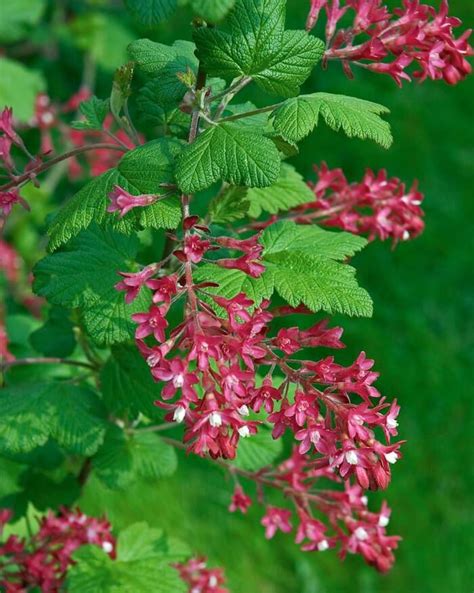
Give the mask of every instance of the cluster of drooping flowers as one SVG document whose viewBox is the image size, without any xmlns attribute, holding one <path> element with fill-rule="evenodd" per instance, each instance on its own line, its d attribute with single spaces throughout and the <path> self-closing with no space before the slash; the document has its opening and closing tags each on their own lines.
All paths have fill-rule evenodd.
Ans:
<svg viewBox="0 0 474 593">
<path fill-rule="evenodd" d="M 4 240 L 0 239 L 0 270 L 5 276 L 8 281 L 12 283 L 18 282 L 21 265 L 21 260 L 15 249 Z"/>
<path fill-rule="evenodd" d="M 456 84 L 470 73 L 472 69 L 466 58 L 474 53 L 469 41 L 470 29 L 456 39 L 452 30 L 461 25 L 460 19 L 448 15 L 448 0 L 442 0 L 438 12 L 434 7 L 416 0 L 403 0 L 403 6 L 391 12 L 382 0 L 317 0 L 312 0 L 307 22 L 307 30 L 312 29 L 318 21 L 321 11 L 326 12 L 326 50 L 324 60 L 340 60 L 347 75 L 351 76 L 351 65 L 356 65 L 372 71 L 389 74 L 401 87 L 402 79 L 411 80 L 407 68 L 412 63 L 419 67 L 412 74 L 421 81 L 429 78 L 436 80 L 442 79 L 450 84 Z"/>
<path fill-rule="evenodd" d="M 298 222 L 302 224 L 313 222 L 326 226 L 335 227 L 357 234 L 367 234 L 370 240 L 377 238 L 384 240 L 390 238 L 395 243 L 415 238 L 424 230 L 422 203 L 425 196 L 418 190 L 416 181 L 409 190 L 398 178 L 388 177 L 385 169 L 375 173 L 369 169 L 360 182 L 349 182 L 341 168 L 329 169 L 326 163 L 313 167 L 318 177 L 316 182 L 308 183 L 315 194 L 315 201 L 299 207 L 292 212 Z"/>
<path fill-rule="evenodd" d="M 49 593 L 59 593 L 72 561 L 72 553 L 82 545 L 89 544 L 99 546 L 113 558 L 115 553 L 115 540 L 111 533 L 110 524 L 105 520 L 87 516 L 79 511 L 64 508 L 58 515 L 49 513 L 41 519 L 38 531 L 28 541 L 21 539 L 14 535 L 9 536 L 5 542 L 0 544 L 0 585 L 4 587 L 5 593 L 25 593 L 35 587 Z M 0 515 L 0 535 L 11 514 L 9 510 L 1 510 Z"/>
<path fill-rule="evenodd" d="M 208 568 L 206 558 L 200 557 L 190 559 L 184 563 L 179 563 L 174 565 L 178 571 L 182 580 L 189 586 L 189 593 L 229 593 L 228 589 L 222 586 L 225 584 L 225 577 L 222 569 L 218 568 Z"/>
<path fill-rule="evenodd" d="M 266 505 L 265 512 L 261 522 L 265 529 L 266 538 L 270 539 L 279 531 L 286 533 L 295 532 L 295 541 L 305 552 L 316 551 L 321 552 L 338 547 L 341 558 L 345 557 L 347 553 L 360 553 L 367 563 L 384 572 L 390 569 L 394 561 L 393 550 L 397 548 L 399 537 L 386 535 L 386 528 L 389 523 L 390 510 L 384 501 L 378 514 L 368 511 L 368 500 L 360 485 L 345 480 L 343 490 L 323 489 L 321 483 L 325 481 L 341 482 L 340 478 L 326 468 L 321 468 L 307 453 L 303 454 L 295 447 L 291 456 L 275 468 L 265 468 L 258 473 L 245 475 L 257 482 L 259 494 L 256 501 L 263 505 L 264 494 L 267 489 L 280 489 L 294 509 Z M 244 491 L 239 482 L 234 492 L 229 509 L 232 513 L 239 510 L 245 514 L 253 501 Z"/>
</svg>

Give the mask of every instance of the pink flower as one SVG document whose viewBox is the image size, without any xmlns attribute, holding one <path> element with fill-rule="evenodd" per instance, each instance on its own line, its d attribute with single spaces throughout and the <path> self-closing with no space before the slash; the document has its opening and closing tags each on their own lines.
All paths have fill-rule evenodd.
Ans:
<svg viewBox="0 0 474 593">
<path fill-rule="evenodd" d="M 187 366 L 180 358 L 176 358 L 170 361 L 165 360 L 161 362 L 159 366 L 155 366 L 152 370 L 153 377 L 158 380 L 168 383 L 162 388 L 162 396 L 165 400 L 172 399 L 178 390 L 181 390 L 184 398 L 190 401 L 197 402 L 197 395 L 193 385 L 200 383 L 195 373 L 189 371 Z"/>
<path fill-rule="evenodd" d="M 331 59 L 340 59 L 347 74 L 351 74 L 350 63 L 370 70 L 388 74 L 401 86 L 403 80 L 410 80 L 410 76 L 405 69 L 412 63 L 419 67 L 412 75 L 422 81 L 428 77 L 434 80 L 444 79 L 448 84 L 456 84 L 472 72 L 472 68 L 466 58 L 473 55 L 473 50 L 468 41 L 471 31 L 467 31 L 456 39 L 452 30 L 462 24 L 459 19 L 448 16 L 448 0 L 442 0 L 438 13 L 432 6 L 422 3 L 418 0 L 404 0 L 403 7 L 396 9 L 392 13 L 378 1 L 370 0 L 347 0 L 347 6 L 339 9 L 339 0 L 313 0 L 308 18 L 308 28 L 313 27 L 323 7 L 327 15 L 326 38 L 327 47 L 324 62 Z M 352 13 L 353 22 L 351 26 L 336 30 L 346 11 Z"/>
<path fill-rule="evenodd" d="M 147 284 L 147 282 L 152 275 L 156 273 L 156 268 L 153 266 L 149 266 L 136 273 L 129 273 L 119 272 L 119 275 L 123 277 L 123 280 L 115 285 L 115 287 L 118 291 L 126 291 L 125 300 L 128 303 L 132 302 L 138 295 L 142 287 Z"/>
<path fill-rule="evenodd" d="M 164 312 L 163 308 L 152 305 L 147 313 L 140 313 L 132 315 L 132 319 L 139 325 L 135 333 L 136 339 L 141 340 L 150 335 L 154 335 L 155 339 L 160 343 L 165 341 L 165 330 L 168 324 L 164 316 Z"/>
<path fill-rule="evenodd" d="M 9 344 L 8 335 L 4 326 L 0 321 L 0 362 L 4 361 L 9 362 L 14 361 L 15 357 L 9 350 L 8 346 Z M 0 518 L 0 524 L 2 522 Z"/>
<path fill-rule="evenodd" d="M 237 485 L 233 494 L 231 503 L 229 507 L 229 512 L 234 512 L 238 510 L 244 514 L 246 514 L 248 509 L 252 503 L 252 499 L 244 493 L 243 489 Z"/>
<path fill-rule="evenodd" d="M 211 569 L 207 567 L 207 562 L 205 558 L 192 558 L 185 563 L 177 564 L 174 565 L 179 572 L 181 578 L 189 587 L 189 593 L 229 593 L 228 589 L 224 588 L 225 578 L 223 571 L 217 568 Z"/>
<path fill-rule="evenodd" d="M 146 207 L 156 202 L 162 196 L 156 195 L 142 195 L 136 196 L 129 193 L 118 185 L 115 185 L 113 191 L 108 195 L 111 202 L 107 209 L 108 212 L 119 212 L 120 218 L 124 217 L 128 212 L 137 207 Z"/>
<path fill-rule="evenodd" d="M 0 210 L 4 216 L 8 216 L 10 213 L 14 205 L 18 203 L 23 206 L 26 210 L 30 209 L 29 205 L 19 194 L 17 189 L 13 189 L 5 192 L 0 192 Z"/>
<path fill-rule="evenodd" d="M 0 132 L 2 132 L 8 137 L 11 142 L 21 146 L 23 146 L 23 142 L 14 129 L 13 124 L 13 112 L 12 108 L 5 107 L 0 114 Z"/>
<path fill-rule="evenodd" d="M 170 275 L 162 278 L 149 280 L 146 282 L 146 286 L 153 290 L 153 302 L 156 303 L 163 302 L 161 303 L 171 304 L 172 297 L 176 295 L 178 291 L 177 282 L 178 279 L 176 275 Z"/>
<path fill-rule="evenodd" d="M 288 533 L 292 531 L 292 526 L 290 522 L 291 516 L 291 511 L 273 506 L 268 505 L 266 509 L 266 512 L 260 523 L 265 527 L 265 537 L 269 539 L 273 538 L 278 529 L 285 533 Z"/>
<path fill-rule="evenodd" d="M 199 263 L 202 259 L 205 253 L 210 247 L 210 241 L 203 239 L 201 239 L 199 235 L 195 234 L 189 234 L 185 237 L 184 246 L 184 253 L 187 259 L 193 263 Z"/>
</svg>

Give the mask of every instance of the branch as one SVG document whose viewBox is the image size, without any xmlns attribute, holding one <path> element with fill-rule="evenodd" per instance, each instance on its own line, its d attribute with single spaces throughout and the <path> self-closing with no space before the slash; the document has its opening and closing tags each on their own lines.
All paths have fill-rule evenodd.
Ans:
<svg viewBox="0 0 474 593">
<path fill-rule="evenodd" d="M 237 114 L 220 119 L 218 123 L 221 123 L 238 120 L 244 118 L 252 117 L 252 116 L 272 111 L 276 109 L 282 105 L 282 103 L 278 103 L 273 105 L 242 113 Z"/>
<path fill-rule="evenodd" d="M 47 170 L 53 166 L 63 161 L 83 153 L 93 150 L 99 150 L 103 149 L 114 150 L 125 152 L 128 150 L 121 146 L 109 143 L 97 143 L 99 144 L 87 145 L 77 148 L 42 163 L 37 167 L 15 178 L 7 184 L 0 186 L 0 191 L 6 191 L 12 188 L 17 187 L 25 182 L 29 181 L 37 175 Z"/>
<path fill-rule="evenodd" d="M 27 358 L 17 359 L 10 361 L 0 362 L 0 368 L 3 370 L 13 367 L 20 366 L 25 366 L 39 364 L 58 364 L 81 367 L 96 371 L 98 367 L 87 362 L 51 357 L 39 357 L 37 358 Z"/>
</svg>

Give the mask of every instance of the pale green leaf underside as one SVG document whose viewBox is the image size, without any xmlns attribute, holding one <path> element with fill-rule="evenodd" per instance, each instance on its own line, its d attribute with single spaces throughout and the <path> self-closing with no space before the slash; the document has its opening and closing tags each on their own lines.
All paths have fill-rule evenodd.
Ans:
<svg viewBox="0 0 474 593">
<path fill-rule="evenodd" d="M 50 437 L 55 440 L 70 453 L 82 455 L 91 455 L 96 451 L 102 442 L 105 430 L 102 407 L 96 395 L 88 389 L 65 383 L 52 382 L 46 383 L 24 384 L 0 389 L 0 450 L 12 453 L 27 452 L 46 443 Z"/>
<path fill-rule="evenodd" d="M 183 192 L 192 193 L 205 189 L 219 180 L 223 180 L 233 185 L 238 185 L 250 187 L 263 187 L 271 185 L 278 178 L 281 164 L 279 153 L 273 142 L 260 134 L 250 130 L 245 126 L 233 124 L 222 124 L 208 129 L 199 136 L 196 141 L 184 149 L 177 161 L 176 172 L 176 179 Z"/>
<path fill-rule="evenodd" d="M 315 93 L 310 95 L 305 95 L 287 100 L 279 107 L 272 112 L 273 124 L 276 131 L 284 138 L 292 142 L 297 142 L 309 134 L 318 124 L 320 116 L 324 119 L 325 123 L 335 131 L 341 130 L 351 137 L 374 140 L 385 148 L 389 147 L 393 140 L 389 124 L 379 116 L 390 111 L 384 106 L 357 98 L 326 93 Z"/>
</svg>

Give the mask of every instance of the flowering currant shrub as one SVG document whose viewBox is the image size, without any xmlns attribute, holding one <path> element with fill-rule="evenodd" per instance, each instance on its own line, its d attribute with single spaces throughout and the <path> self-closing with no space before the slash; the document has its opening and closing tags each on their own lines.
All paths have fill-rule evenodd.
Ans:
<svg viewBox="0 0 474 593">
<path fill-rule="evenodd" d="M 446 0 L 438 8 L 412 0 L 392 11 L 379 0 L 311 0 L 305 31 L 286 28 L 286 0 L 189 0 L 194 13 L 192 42 L 177 40 L 171 46 L 141 38 L 128 45 L 129 62 L 117 68 L 109 97 L 95 97 L 89 76 L 70 98 L 54 99 L 41 88 L 33 97 L 34 115 L 26 120 L 5 104 L 0 116 L 0 229 L 0 267 L 4 297 L 0 306 L 0 453 L 14 479 L 15 489 L 0 501 L 3 538 L 0 548 L 0 584 L 7 593 L 33 591 L 56 592 L 227 593 L 223 569 L 208 567 L 202 552 L 140 522 L 116 534 L 105 517 L 89 517 L 77 508 L 84 489 L 97 482 L 107 489 L 125 489 L 136 481 L 164 479 L 178 470 L 178 452 L 205 459 L 233 478 L 228 493 L 230 514 L 259 506 L 263 536 L 271 540 L 279 530 L 293 539 L 303 552 L 336 551 L 340 557 L 355 553 L 382 573 L 391 569 L 400 537 L 387 532 L 391 511 L 385 502 L 375 509 L 367 492 L 386 489 L 402 453 L 397 400 L 379 392 L 375 362 L 363 351 L 352 352 L 352 364 L 343 364 L 338 353 L 344 346 L 341 315 L 371 317 L 373 302 L 359 282 L 351 259 L 372 240 L 390 241 L 394 245 L 417 238 L 424 229 L 423 193 L 384 171 L 367 170 L 361 180 L 348 179 L 342 169 L 320 162 L 306 181 L 290 163 L 301 141 L 322 123 L 336 132 L 389 147 L 393 141 L 385 106 L 351 95 L 350 79 L 344 95 L 321 91 L 300 93 L 313 70 L 339 61 L 348 80 L 358 67 L 391 76 L 399 86 L 413 77 L 456 84 L 471 72 L 469 31 L 454 35 L 460 21 L 449 14 Z M 38 237 L 38 255 L 32 258 L 8 241 L 11 220 L 35 216 L 35 192 L 54 191 L 61 176 L 79 184 L 78 191 L 45 216 L 47 243 Z M 165 18 L 176 2 L 125 1 L 131 18 L 148 27 Z M 247 100 L 247 86 L 258 92 L 258 107 Z M 14 533 L 18 519 L 27 524 L 27 533 Z"/>
</svg>

